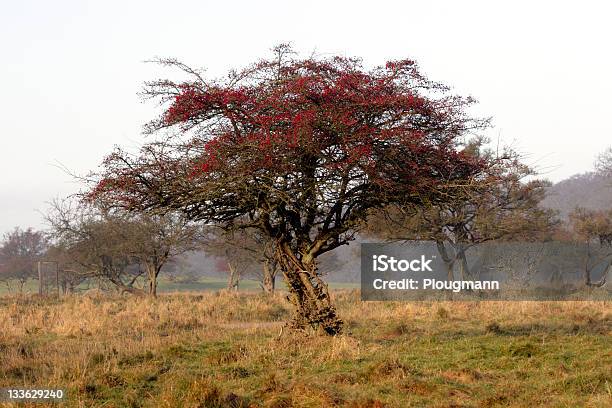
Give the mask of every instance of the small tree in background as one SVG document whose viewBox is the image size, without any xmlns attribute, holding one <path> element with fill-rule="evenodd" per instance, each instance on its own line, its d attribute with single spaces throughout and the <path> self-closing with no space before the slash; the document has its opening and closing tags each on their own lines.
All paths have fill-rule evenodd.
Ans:
<svg viewBox="0 0 612 408">
<path fill-rule="evenodd" d="M 11 282 L 16 281 L 19 286 L 19 293 L 23 293 L 23 287 L 29 279 L 38 278 L 36 264 L 41 260 L 47 248 L 48 240 L 44 233 L 40 231 L 36 231 L 31 228 L 23 230 L 17 226 L 14 230 L 4 235 L 4 240 L 0 248 L 0 280 L 4 281 L 11 292 Z"/>
<path fill-rule="evenodd" d="M 209 230 L 202 248 L 207 254 L 224 260 L 225 264 L 221 269 L 225 270 L 228 274 L 228 289 L 238 290 L 239 280 L 247 273 L 256 277 L 265 293 L 273 293 L 275 288 L 275 281 L 278 270 L 277 264 L 274 254 L 273 242 L 254 228 L 244 229 L 234 229 L 226 231 L 216 228 Z"/>
<path fill-rule="evenodd" d="M 101 208 L 90 205 L 72 205 L 68 202 L 55 201 L 47 217 L 52 228 L 58 250 L 60 249 L 64 258 L 69 258 L 82 269 L 83 275 L 105 279 L 123 291 L 135 294 L 145 294 L 142 289 L 134 287 L 136 281 L 143 273 L 147 283 L 146 293 L 156 297 L 159 276 L 162 269 L 173 257 L 200 247 L 200 228 L 193 225 L 184 218 L 172 213 L 160 215 L 110 213 Z"/>
<path fill-rule="evenodd" d="M 201 228 L 189 222 L 186 218 L 175 213 L 168 213 L 161 215 L 154 215 L 142 214 L 128 217 L 130 228 L 124 232 L 128 251 L 145 270 L 149 296 L 157 296 L 158 279 L 163 267 L 172 259 L 186 252 L 201 248 L 202 242 Z"/>
<path fill-rule="evenodd" d="M 240 229 L 232 231 L 226 243 L 239 252 L 244 259 L 246 264 L 250 264 L 251 274 L 257 278 L 263 291 L 269 294 L 274 292 L 276 277 L 279 271 L 278 262 L 275 254 L 274 241 L 256 229 L 252 228 Z"/>
<path fill-rule="evenodd" d="M 234 248 L 229 240 L 221 236 L 209 240 L 204 248 L 204 252 L 218 259 L 216 263 L 216 269 L 227 273 L 227 290 L 234 291 L 238 291 L 243 274 L 253 261 L 250 253 L 246 253 L 239 248 Z"/>
<path fill-rule="evenodd" d="M 45 261 L 53 263 L 57 266 L 59 277 L 59 284 L 63 293 L 73 293 L 81 283 L 84 283 L 87 279 L 87 275 L 80 264 L 75 263 L 73 257 L 68 249 L 64 247 L 59 243 L 55 242 L 50 245 L 44 256 Z"/>
<path fill-rule="evenodd" d="M 479 139 L 474 141 L 465 149 L 486 164 L 486 171 L 450 200 L 427 206 L 418 206 L 410 205 L 399 209 L 394 207 L 381 212 L 371 219 L 368 230 L 370 234 L 392 240 L 429 240 L 435 242 L 441 257 L 447 268 L 449 280 L 454 280 L 455 265 L 458 263 L 461 279 L 469 279 L 470 274 L 466 253 L 469 249 L 485 242 L 497 240 L 514 240 L 533 241 L 550 239 L 557 225 L 556 214 L 553 210 L 545 209 L 539 206 L 545 195 L 545 188 L 550 184 L 538 179 L 525 180 L 536 174 L 532 169 L 521 163 L 519 156 L 514 152 L 507 150 L 501 156 L 489 149 L 484 148 L 484 140 Z"/>
<path fill-rule="evenodd" d="M 584 282 L 586 286 L 592 286 L 599 287 L 605 285 L 609 270 L 612 268 L 612 210 L 589 210 L 582 208 L 577 208 L 571 213 L 569 217 L 574 239 L 585 244 L 587 248 L 587 252 L 584 263 Z M 591 277 L 593 269 L 598 267 L 604 267 L 604 272 L 601 280 L 597 282 L 593 282 Z"/>
<path fill-rule="evenodd" d="M 94 278 L 103 283 L 109 283 L 121 292 L 126 292 L 137 295 L 146 294 L 141 288 L 135 287 L 136 280 L 143 275 L 143 271 L 138 266 L 138 259 L 133 255 L 128 243 L 128 232 L 132 227 L 128 221 L 123 218 L 107 214 L 92 206 L 78 205 L 68 201 L 54 201 L 46 216 L 54 241 L 54 246 L 60 250 L 66 263 L 74 265 L 71 269 L 86 278 Z"/>
<path fill-rule="evenodd" d="M 161 116 L 146 126 L 148 133 L 163 132 L 164 138 L 145 145 L 136 157 L 118 149 L 106 159 L 89 199 L 103 198 L 131 211 L 161 213 L 178 210 L 191 219 L 217 224 L 230 230 L 238 219 L 242 227 L 255 228 L 274 242 L 275 257 L 287 283 L 296 312 L 292 322 L 294 328 L 317 327 L 332 335 L 341 332 L 342 323 L 331 301 L 327 287 L 317 270 L 317 257 L 349 242 L 373 210 L 394 204 L 419 206 L 447 201 L 482 171 L 482 163 L 473 156 L 462 152 L 460 144 L 468 133 L 484 126 L 485 122 L 473 119 L 465 112 L 473 100 L 449 94 L 446 86 L 426 80 L 412 60 L 392 61 L 381 67 L 366 71 L 358 59 L 339 57 L 298 59 L 288 46 L 278 46 L 272 59 L 262 60 L 243 70 L 230 72 L 225 80 L 206 79 L 199 72 L 175 60 L 161 60 L 162 64 L 178 68 L 190 77 L 181 83 L 163 79 L 146 84 L 144 95 L 167 104 Z"/>
</svg>

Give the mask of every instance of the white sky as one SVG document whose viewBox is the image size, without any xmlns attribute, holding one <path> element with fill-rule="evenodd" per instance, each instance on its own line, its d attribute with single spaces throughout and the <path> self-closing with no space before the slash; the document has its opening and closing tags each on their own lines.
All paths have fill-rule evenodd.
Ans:
<svg viewBox="0 0 612 408">
<path fill-rule="evenodd" d="M 134 148 L 142 142 L 141 127 L 155 112 L 154 104 L 142 104 L 136 94 L 143 81 L 161 76 L 157 69 L 141 62 L 156 56 L 176 57 L 193 66 L 206 67 L 211 76 L 221 75 L 229 68 L 242 66 L 266 54 L 269 48 L 280 42 L 291 42 L 299 52 L 360 56 L 368 66 L 381 64 L 388 59 L 415 58 L 429 78 L 451 85 L 457 93 L 476 97 L 480 101 L 478 112 L 495 120 L 490 135 L 521 150 L 553 181 L 591 169 L 595 155 L 612 143 L 611 98 L 612 92 L 611 7 L 603 1 L 520 1 L 504 2 L 486 1 L 165 1 L 1 1 L 0 17 L 0 233 L 17 225 L 43 227 L 40 211 L 49 199 L 76 191 L 79 187 L 53 163 L 60 162 L 79 174 L 95 168 L 115 144 Z"/>
</svg>

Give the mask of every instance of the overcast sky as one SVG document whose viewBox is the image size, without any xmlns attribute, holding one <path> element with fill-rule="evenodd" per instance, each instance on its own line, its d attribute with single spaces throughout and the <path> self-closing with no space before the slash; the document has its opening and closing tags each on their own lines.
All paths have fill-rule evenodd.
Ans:
<svg viewBox="0 0 612 408">
<path fill-rule="evenodd" d="M 276 43 L 291 42 L 301 53 L 337 54 L 363 57 L 365 65 L 378 65 L 389 59 L 414 58 L 430 78 L 451 85 L 456 93 L 473 96 L 480 101 L 477 113 L 493 117 L 494 128 L 488 134 L 519 149 L 553 182 L 591 169 L 596 154 L 612 143 L 611 98 L 612 93 L 611 8 L 602 1 L 518 1 L 506 2 L 482 1 L 231 1 L 18 1 L 4 1 L 0 13 L 0 120 L 0 233 L 16 226 L 43 227 L 41 214 L 47 200 L 73 192 L 80 187 L 54 165 L 60 163 L 80 174 L 94 168 L 115 144 L 135 148 L 142 142 L 141 127 L 156 111 L 154 105 L 141 103 L 137 95 L 143 81 L 160 76 L 159 70 L 142 62 L 155 56 L 176 57 L 191 65 L 205 67 L 211 76 L 221 75 L 229 68 L 243 66 L 262 56 Z"/>
</svg>

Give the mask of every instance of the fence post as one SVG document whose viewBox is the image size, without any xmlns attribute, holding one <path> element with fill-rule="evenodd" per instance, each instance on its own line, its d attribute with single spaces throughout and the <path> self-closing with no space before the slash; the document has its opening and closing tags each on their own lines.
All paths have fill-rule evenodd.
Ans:
<svg viewBox="0 0 612 408">
<path fill-rule="evenodd" d="M 39 282 L 39 295 L 42 295 L 43 293 L 43 278 L 42 274 L 41 261 L 38 261 L 37 263 Z"/>
</svg>

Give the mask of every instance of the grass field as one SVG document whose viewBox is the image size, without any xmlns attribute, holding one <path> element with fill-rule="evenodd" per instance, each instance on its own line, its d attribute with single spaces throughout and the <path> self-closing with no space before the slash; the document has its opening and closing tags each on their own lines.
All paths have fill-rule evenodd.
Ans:
<svg viewBox="0 0 612 408">
<path fill-rule="evenodd" d="M 255 292 L 236 293 L 216 292 L 164 294 L 157 299 L 99 296 L 73 296 L 58 300 L 33 297 L 0 297 L 0 387 L 32 386 L 65 388 L 70 396 L 66 406 L 83 407 L 402 407 L 406 406 L 441 407 L 539 406 L 554 407 L 612 407 L 612 311 L 608 302 L 536 302 L 424 303 L 360 302 L 357 291 L 335 290 L 333 294 L 346 325 L 346 334 L 332 338 L 309 333 L 281 332 L 282 322 L 289 317 L 289 307 L 281 292 L 270 298 Z"/>
<path fill-rule="evenodd" d="M 184 282 L 168 280 L 163 278 L 159 280 L 158 290 L 160 293 L 169 292 L 199 291 L 220 290 L 227 287 L 227 281 L 219 278 L 209 277 L 203 277 L 195 281 Z M 23 292 L 27 294 L 33 294 L 38 293 L 39 288 L 38 280 L 32 279 L 24 283 Z M 240 281 L 240 290 L 260 290 L 259 282 L 254 280 L 245 279 Z M 16 282 L 10 282 L 11 291 L 8 290 L 8 286 L 4 284 L 0 284 L 0 295 L 8 295 L 17 293 L 19 287 Z M 95 283 L 79 285 L 76 290 L 82 292 L 96 287 Z"/>
<path fill-rule="evenodd" d="M 196 280 L 187 282 L 174 281 L 164 278 L 159 279 L 158 290 L 161 293 L 186 292 L 215 291 L 227 288 L 227 281 L 221 278 L 211 277 L 202 277 Z M 248 279 L 242 279 L 239 286 L 240 291 L 260 291 L 261 289 L 259 281 Z M 24 284 L 23 291 L 26 294 L 34 294 L 38 293 L 39 287 L 38 280 L 31 279 Z M 16 281 L 10 283 L 11 291 L 9 291 L 8 286 L 3 283 L 0 284 L 0 296 L 15 294 L 18 292 L 19 287 Z M 328 285 L 333 289 L 355 289 L 359 287 L 359 283 L 341 282 L 332 282 Z M 81 292 L 95 288 L 95 284 L 86 285 L 84 284 L 77 287 L 77 291 Z M 277 285 L 284 288 L 284 283 L 281 279 L 277 279 Z"/>
</svg>

